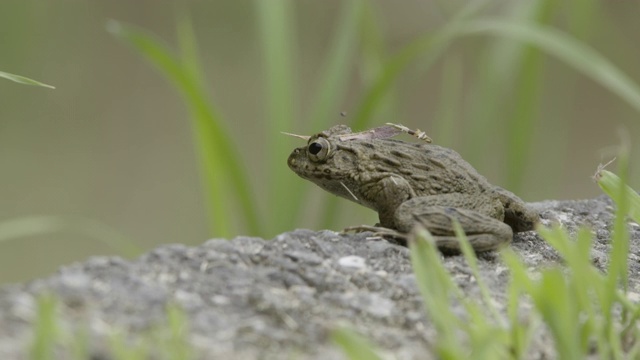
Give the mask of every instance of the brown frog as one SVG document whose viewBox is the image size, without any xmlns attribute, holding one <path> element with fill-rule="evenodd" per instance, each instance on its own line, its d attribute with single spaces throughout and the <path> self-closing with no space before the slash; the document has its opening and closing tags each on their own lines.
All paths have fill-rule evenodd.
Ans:
<svg viewBox="0 0 640 360">
<path fill-rule="evenodd" d="M 344 125 L 338 125 L 310 137 L 293 135 L 307 140 L 307 145 L 294 150 L 288 158 L 288 166 L 302 178 L 309 180 L 329 192 L 375 210 L 379 215 L 379 227 L 355 227 L 351 229 L 370 230 L 394 237 L 405 238 L 415 225 L 420 224 L 430 231 L 436 240 L 437 247 L 446 252 L 459 252 L 460 248 L 453 229 L 453 220 L 457 218 L 475 251 L 491 250 L 512 241 L 513 233 L 532 230 L 539 219 L 538 214 L 513 193 L 491 184 L 453 150 L 428 143 L 411 143 L 390 139 L 403 131 L 430 141 L 422 132 L 414 132 L 400 125 L 390 124 L 359 133 L 352 133 L 350 128 Z"/>
</svg>

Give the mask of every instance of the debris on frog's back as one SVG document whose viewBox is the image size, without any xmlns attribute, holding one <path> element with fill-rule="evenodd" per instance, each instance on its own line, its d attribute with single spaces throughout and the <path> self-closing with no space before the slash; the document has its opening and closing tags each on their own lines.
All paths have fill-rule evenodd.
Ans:
<svg viewBox="0 0 640 360">
<path fill-rule="evenodd" d="M 426 134 L 426 133 L 418 129 L 414 130 L 402 125 L 387 123 L 386 125 L 360 132 L 339 136 L 339 139 L 343 141 L 356 140 L 363 140 L 386 139 L 390 138 L 402 133 L 406 133 L 413 136 L 428 143 L 432 141 Z"/>
<path fill-rule="evenodd" d="M 360 140 L 365 140 L 384 139 L 399 135 L 402 131 L 396 128 L 389 126 L 382 126 L 356 133 L 352 133 L 338 136 L 341 141 Z"/>
<path fill-rule="evenodd" d="M 326 137 L 338 136 L 344 134 L 351 134 L 352 132 L 351 128 L 346 125 L 342 124 L 340 124 L 332 127 L 327 130 L 321 132 L 319 135 Z"/>
<path fill-rule="evenodd" d="M 387 123 L 386 124 L 415 137 L 428 143 L 432 143 L 432 139 L 424 132 L 419 129 L 414 130 L 410 129 L 407 127 L 399 124 Z"/>
</svg>

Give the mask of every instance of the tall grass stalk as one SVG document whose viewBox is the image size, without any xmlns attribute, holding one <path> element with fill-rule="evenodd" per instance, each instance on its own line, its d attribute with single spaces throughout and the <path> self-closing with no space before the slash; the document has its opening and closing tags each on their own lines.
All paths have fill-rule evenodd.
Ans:
<svg viewBox="0 0 640 360">
<path fill-rule="evenodd" d="M 355 129 L 364 129 L 373 119 L 383 98 L 391 88 L 395 79 L 417 59 L 426 54 L 428 57 L 422 59 L 422 67 L 426 69 L 438 59 L 453 39 L 453 35 L 459 31 L 459 27 L 468 19 L 482 10 L 489 3 L 486 1 L 475 1 L 469 3 L 460 9 L 453 19 L 434 34 L 429 34 L 419 37 L 404 47 L 388 60 L 373 85 L 364 94 L 351 123 Z"/>
<path fill-rule="evenodd" d="M 57 305 L 57 299 L 50 295 L 43 295 L 38 298 L 37 303 L 37 314 L 36 321 L 34 325 L 34 335 L 32 344 L 30 350 L 30 359 L 35 360 L 47 360 L 54 359 L 55 349 L 56 344 L 59 339 L 60 331 L 58 317 L 56 313 Z"/>
<path fill-rule="evenodd" d="M 172 360 L 188 360 L 193 358 L 193 352 L 188 340 L 189 330 L 189 326 L 187 316 L 182 308 L 175 304 L 171 304 L 166 307 L 166 312 L 169 334 L 169 338 L 166 344 L 167 350 L 166 348 L 167 359 Z"/>
<path fill-rule="evenodd" d="M 107 29 L 115 36 L 131 45 L 163 74 L 182 94 L 190 113 L 192 126 L 200 160 L 208 200 L 207 204 L 211 212 L 210 221 L 212 233 L 219 236 L 227 236 L 232 233 L 230 229 L 231 215 L 225 205 L 228 195 L 227 187 L 231 187 L 240 204 L 249 233 L 257 234 L 262 232 L 256 204 L 242 160 L 227 131 L 224 123 L 210 99 L 200 74 L 194 35 L 187 17 L 180 19 L 178 30 L 182 56 L 178 57 L 162 42 L 150 34 L 136 27 L 123 25 L 113 20 L 108 22 Z"/>
<path fill-rule="evenodd" d="M 386 59 L 386 51 L 380 22 L 376 15 L 374 6 L 368 1 L 360 2 L 359 0 L 350 4 L 344 1 L 342 14 L 338 29 L 342 30 L 335 33 L 335 38 L 349 38 L 355 34 L 356 38 L 350 41 L 358 40 L 360 53 L 359 62 L 360 80 L 365 87 L 370 86 L 380 72 Z M 335 196 L 323 197 L 320 219 L 317 225 L 321 228 L 333 228 L 340 217 L 340 204 L 343 200 Z M 392 98 L 389 94 L 380 100 L 383 111 L 390 111 L 392 107 Z M 314 130 L 327 127 L 330 121 L 326 122 Z M 334 40 L 334 44 L 343 44 L 345 40 Z M 351 115 L 347 113 L 347 120 L 343 120 L 350 123 Z M 353 14 L 352 18 L 348 20 L 346 14 Z M 342 66 L 347 66 L 347 62 L 342 62 Z M 333 49 L 341 49 L 343 48 L 334 46 Z M 352 33 L 354 24 L 356 32 Z M 349 21 L 348 25 L 342 22 Z M 352 8 L 357 5 L 357 9 Z M 355 131 L 362 130 L 356 128 Z"/>
<path fill-rule="evenodd" d="M 273 233 L 286 229 L 290 224 L 290 217 L 296 213 L 288 214 L 288 209 L 292 208 L 291 200 L 300 198 L 301 190 L 301 183 L 291 175 L 286 167 L 285 160 L 287 155 L 291 150 L 288 143 L 283 140 L 279 132 L 293 128 L 297 99 L 294 89 L 294 84 L 296 69 L 294 62 L 294 56 L 296 49 L 295 27 L 293 14 L 295 2 L 288 0 L 277 0 L 269 1 L 255 0 L 259 25 L 259 30 L 264 56 L 266 108 L 265 136 L 268 147 L 266 154 L 267 177 L 268 184 L 270 213 L 274 216 L 269 216 L 268 233 Z"/>
<path fill-rule="evenodd" d="M 318 87 L 313 97 L 314 101 L 310 113 L 310 130 L 316 131 L 336 119 L 339 112 L 339 106 L 342 102 L 347 91 L 350 79 L 349 70 L 352 66 L 352 61 L 358 48 L 357 44 L 359 25 L 364 14 L 364 0 L 352 0 L 343 2 L 332 41 L 328 49 L 324 65 L 321 69 L 317 81 Z"/>
<path fill-rule="evenodd" d="M 325 128 L 334 123 L 338 116 L 339 111 L 338 107 L 347 91 L 350 78 L 349 73 L 355 53 L 358 48 L 357 44 L 359 25 L 364 14 L 365 4 L 364 0 L 352 0 L 354 1 L 343 2 L 333 38 L 329 46 L 324 64 L 321 69 L 317 80 L 318 86 L 313 97 L 314 99 L 308 117 L 310 121 L 306 130 L 315 132 Z M 325 202 L 323 214 L 319 223 L 329 227 L 334 223 L 338 212 L 336 198 L 330 198 Z M 290 196 L 288 210 L 294 214 L 298 214 L 301 207 L 306 198 L 287 192 Z"/>
<path fill-rule="evenodd" d="M 529 45 L 524 47 L 520 57 L 520 63 L 517 70 L 517 80 L 512 89 L 517 89 L 513 103 L 513 107 L 508 110 L 512 113 L 503 119 L 507 132 L 506 169 L 506 186 L 512 191 L 518 193 L 522 190 L 521 186 L 526 176 L 526 171 L 534 136 L 535 123 L 539 114 L 539 103 L 543 77 L 544 59 L 542 52 L 537 48 Z M 540 0 L 532 13 L 536 24 L 546 24 L 550 22 L 558 3 L 553 0 Z"/>
<path fill-rule="evenodd" d="M 519 122 L 514 120 L 512 115 L 513 109 L 504 101 L 513 97 L 519 98 L 521 102 L 528 101 L 533 104 L 536 92 L 528 87 L 523 89 L 517 83 L 519 72 L 528 68 L 524 64 L 533 52 L 525 46 L 510 39 L 497 38 L 486 46 L 476 69 L 475 79 L 471 85 L 471 91 L 470 118 L 466 125 L 470 130 L 466 149 L 468 160 L 476 166 L 482 167 L 488 164 L 487 157 L 483 156 L 484 150 L 498 139 L 507 138 L 506 143 L 513 143 L 509 138 L 516 135 L 509 131 L 517 131 L 518 127 L 530 128 L 530 121 Z M 550 1 L 546 0 L 535 0 L 524 2 L 510 2 L 507 8 L 507 18 L 520 22 L 529 22 L 540 21 L 541 16 Z M 511 163 L 508 164 L 509 173 L 514 173 L 518 170 L 510 168 Z M 532 137 L 531 133 L 520 131 L 525 136 Z M 534 97 L 530 99 L 524 98 L 523 93 Z M 524 159 L 520 158 L 521 163 L 525 163 Z M 517 152 L 522 155 L 523 151 Z M 509 187 L 513 191 L 517 190 Z"/>
<path fill-rule="evenodd" d="M 454 54 L 446 59 L 442 73 L 441 98 L 439 109 L 439 113 L 433 126 L 433 138 L 437 139 L 437 143 L 447 146 L 453 146 L 455 138 L 456 127 L 462 114 L 460 110 L 463 91 L 463 65 L 459 54 Z"/>
</svg>

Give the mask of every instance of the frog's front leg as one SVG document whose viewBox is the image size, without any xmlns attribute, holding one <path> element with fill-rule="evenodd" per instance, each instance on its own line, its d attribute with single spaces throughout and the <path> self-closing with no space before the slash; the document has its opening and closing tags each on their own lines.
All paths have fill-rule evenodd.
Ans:
<svg viewBox="0 0 640 360">
<path fill-rule="evenodd" d="M 410 232 L 417 225 L 424 226 L 435 238 L 437 247 L 444 252 L 460 253 L 460 244 L 454 233 L 453 225 L 454 219 L 458 221 L 466 234 L 473 249 L 478 252 L 492 250 L 511 242 L 513 237 L 512 229 L 506 224 L 499 220 L 502 208 L 494 209 L 490 206 L 472 207 L 474 210 L 465 207 L 465 197 L 459 194 L 446 194 L 413 198 L 400 205 L 395 212 L 393 228 L 402 233 Z M 475 198 L 469 198 L 469 202 L 476 202 Z"/>
</svg>

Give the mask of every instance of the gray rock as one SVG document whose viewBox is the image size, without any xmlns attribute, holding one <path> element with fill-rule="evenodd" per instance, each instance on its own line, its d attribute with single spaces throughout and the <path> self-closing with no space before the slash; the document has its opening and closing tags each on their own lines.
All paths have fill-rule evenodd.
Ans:
<svg viewBox="0 0 640 360">
<path fill-rule="evenodd" d="M 26 350 L 31 338 L 38 294 L 53 293 L 60 299 L 60 318 L 63 327 L 69 329 L 85 328 L 89 332 L 91 354 L 95 358 L 110 359 L 105 344 L 111 331 L 118 328 L 133 339 L 156 325 L 165 324 L 165 308 L 168 303 L 177 303 L 185 310 L 190 324 L 189 340 L 199 358 L 269 359 L 282 358 L 340 359 L 345 357 L 328 339 L 329 330 L 344 322 L 373 342 L 380 350 L 383 357 L 409 359 L 429 359 L 435 332 L 425 315 L 410 263 L 408 249 L 382 240 L 367 239 L 367 234 L 342 235 L 331 231 L 297 230 L 282 234 L 270 241 L 257 238 L 239 237 L 231 241 L 215 239 L 196 247 L 177 245 L 162 246 L 132 261 L 111 257 L 97 257 L 65 267 L 48 278 L 0 288 L 0 359 L 20 359 L 28 357 Z M 612 204 L 606 197 L 592 200 L 578 201 L 551 201 L 533 204 L 541 212 L 543 224 L 559 223 L 574 233 L 581 224 L 591 227 L 595 233 L 592 254 L 595 267 L 606 269 L 612 225 Z M 512 247 L 529 267 L 534 269 L 562 262 L 557 253 L 533 232 L 516 234 Z M 495 253 L 484 253 L 479 258 L 480 271 L 500 308 L 504 306 L 504 291 L 508 282 L 508 272 Z M 462 256 L 444 258 L 446 266 L 463 291 L 470 296 L 479 296 L 478 288 Z M 632 236 L 630 258 L 630 292 L 640 293 L 640 227 L 630 226 Z M 530 352 L 533 359 L 549 356 L 550 338 L 542 334 L 534 343 Z"/>
</svg>

